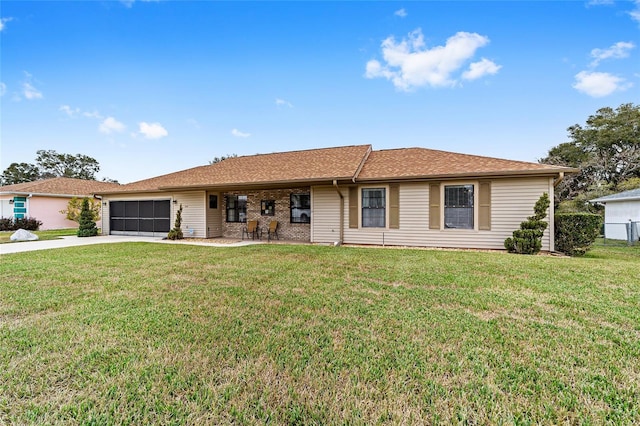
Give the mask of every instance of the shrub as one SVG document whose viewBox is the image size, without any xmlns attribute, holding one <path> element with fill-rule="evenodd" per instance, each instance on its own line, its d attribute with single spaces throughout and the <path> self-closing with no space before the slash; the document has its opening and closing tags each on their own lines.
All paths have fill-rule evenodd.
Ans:
<svg viewBox="0 0 640 426">
<path fill-rule="evenodd" d="M 4 218 L 0 218 L 0 231 L 9 231 L 13 230 L 14 223 L 13 218 L 6 218 L 2 217 Z"/>
<path fill-rule="evenodd" d="M 554 216 L 555 222 L 555 240 L 556 250 L 571 256 L 582 256 L 589 250 L 600 232 L 603 221 L 600 215 L 585 213 L 559 213 Z"/>
<path fill-rule="evenodd" d="M 543 194 L 535 204 L 534 209 L 534 215 L 529 217 L 520 224 L 520 229 L 513 231 L 513 238 L 507 238 L 504 243 L 506 249 L 511 253 L 526 254 L 536 254 L 541 250 L 542 244 L 542 238 L 544 231 L 547 227 L 548 223 L 544 221 L 550 202 L 547 192 Z"/>
<path fill-rule="evenodd" d="M 181 230 L 182 212 L 183 208 L 181 203 L 180 207 L 176 213 L 176 218 L 174 226 L 174 228 L 170 230 L 167 236 L 168 239 L 175 240 L 182 239 L 184 238 L 182 228 Z"/>
<path fill-rule="evenodd" d="M 89 237 L 98 235 L 98 230 L 94 219 L 94 215 L 91 209 L 88 198 L 84 198 L 81 209 L 78 221 L 79 221 L 79 227 L 77 233 L 77 237 Z"/>
<path fill-rule="evenodd" d="M 14 231 L 20 229 L 31 231 L 37 231 L 42 224 L 42 222 L 32 217 L 28 217 L 26 218 L 20 218 L 16 219 L 12 218 L 0 218 L 0 231 Z"/>
</svg>

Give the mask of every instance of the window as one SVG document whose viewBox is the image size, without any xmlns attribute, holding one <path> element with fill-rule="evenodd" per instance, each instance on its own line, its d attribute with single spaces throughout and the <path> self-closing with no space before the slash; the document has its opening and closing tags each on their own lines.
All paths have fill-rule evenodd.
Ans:
<svg viewBox="0 0 640 426">
<path fill-rule="evenodd" d="M 310 205 L 310 193 L 300 193 L 296 194 L 290 194 L 290 223 L 310 223 L 311 212 Z"/>
<path fill-rule="evenodd" d="M 474 229 L 474 185 L 453 185 L 451 186 L 445 186 L 444 215 L 445 228 L 470 229 Z"/>
<path fill-rule="evenodd" d="M 226 222 L 246 222 L 246 217 L 247 195 L 228 195 L 226 198 Z"/>
<path fill-rule="evenodd" d="M 218 207 L 218 196 L 216 195 L 209 195 L 209 208 L 212 209 L 217 209 Z"/>
<path fill-rule="evenodd" d="M 385 188 L 362 188 L 362 227 L 385 227 L 386 211 Z"/>
<path fill-rule="evenodd" d="M 265 216 L 274 216 L 275 214 L 275 200 L 262 200 L 261 203 L 261 215 Z"/>
</svg>

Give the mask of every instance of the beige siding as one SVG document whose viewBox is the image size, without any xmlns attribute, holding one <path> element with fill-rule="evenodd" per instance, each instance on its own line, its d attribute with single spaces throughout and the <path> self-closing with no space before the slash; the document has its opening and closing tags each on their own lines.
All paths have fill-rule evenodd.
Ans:
<svg viewBox="0 0 640 426">
<path fill-rule="evenodd" d="M 207 209 L 205 191 L 194 191 L 192 192 L 184 192 L 172 194 L 174 200 L 177 200 L 177 204 L 174 208 L 172 219 L 172 228 L 175 217 L 175 213 L 181 204 L 183 206 L 182 219 L 182 228 L 185 238 L 206 238 L 206 207 Z"/>
<path fill-rule="evenodd" d="M 543 192 L 549 192 L 549 178 L 522 178 L 518 179 L 497 179 L 491 181 L 491 230 L 429 229 L 429 183 L 409 183 L 400 185 L 400 229 L 373 229 L 369 228 L 349 229 L 347 217 L 344 223 L 344 243 L 361 244 L 420 246 L 462 248 L 504 249 L 504 239 L 511 236 L 512 231 L 519 228 L 519 224 L 533 213 L 533 206 Z M 314 232 L 318 232 L 318 237 L 313 241 L 330 242 L 330 230 L 338 215 L 338 197 L 331 198 L 331 190 L 314 190 L 316 195 L 314 204 L 315 210 L 314 219 L 321 227 L 314 226 Z M 543 250 L 550 250 L 549 229 L 543 236 Z M 345 198 L 345 211 L 348 212 L 348 200 Z M 340 232 L 335 225 L 335 233 Z"/>
<path fill-rule="evenodd" d="M 311 242 L 318 243 L 331 243 L 338 242 L 340 238 L 340 198 L 334 187 L 313 187 L 311 193 L 311 207 L 312 211 L 311 218 Z M 348 205 L 347 200 L 348 188 L 341 188 L 342 192 L 345 196 L 345 211 L 344 220 L 346 221 L 345 226 L 348 227 Z"/>
<path fill-rule="evenodd" d="M 182 220 L 182 227 L 185 237 L 205 238 L 206 227 L 205 222 L 205 191 L 190 191 L 192 192 L 167 193 L 125 194 L 121 194 L 106 196 L 104 198 L 102 217 L 107 220 L 103 220 L 103 234 L 109 234 L 109 201 L 115 201 L 138 200 L 176 200 L 178 203 L 171 203 L 171 222 L 170 227 L 173 227 L 177 210 L 181 203 L 183 207 Z"/>
</svg>

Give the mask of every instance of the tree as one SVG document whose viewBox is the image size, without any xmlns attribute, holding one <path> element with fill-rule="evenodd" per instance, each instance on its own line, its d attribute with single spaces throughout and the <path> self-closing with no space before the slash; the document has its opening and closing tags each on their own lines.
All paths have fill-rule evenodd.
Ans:
<svg viewBox="0 0 640 426">
<path fill-rule="evenodd" d="M 95 180 L 95 175 L 100 169 L 98 161 L 91 157 L 80 154 L 75 155 L 58 153 L 54 150 L 37 150 L 36 164 L 24 163 L 13 163 L 4 171 L 0 177 L 0 183 L 3 185 L 34 181 L 39 179 L 43 179 L 59 177 L 66 177 L 89 180 Z M 114 181 L 110 179 L 107 181 Z"/>
<path fill-rule="evenodd" d="M 210 161 L 209 160 L 209 165 L 212 165 L 218 163 L 222 161 L 230 158 L 234 158 L 238 156 L 238 155 L 234 153 L 235 154 L 230 154 L 224 155 L 220 157 L 214 157 L 214 159 Z"/>
<path fill-rule="evenodd" d="M 53 177 L 66 177 L 90 180 L 95 180 L 95 175 L 100 169 L 98 161 L 91 157 L 80 154 L 75 155 L 58 153 L 54 150 L 37 150 L 36 163 L 40 170 L 42 176 L 46 178 Z"/>
<path fill-rule="evenodd" d="M 640 106 L 629 103 L 620 105 L 616 110 L 609 107 L 602 108 L 587 119 L 584 126 L 576 124 L 568 128 L 571 141 L 552 148 L 546 157 L 539 161 L 542 163 L 580 168 L 579 173 L 566 176 L 557 191 L 558 201 L 570 200 L 581 194 L 591 191 L 599 192 L 608 187 L 610 191 L 621 190 L 617 187 L 630 179 L 640 177 Z"/>
<path fill-rule="evenodd" d="M 82 206 L 79 219 L 79 228 L 77 234 L 78 237 L 85 237 L 96 236 L 98 235 L 98 231 L 95 220 L 93 218 L 93 214 L 90 208 L 89 199 L 85 197 L 82 202 Z"/>
<path fill-rule="evenodd" d="M 175 221 L 174 228 L 169 231 L 167 238 L 173 240 L 184 239 L 182 228 L 181 230 L 182 214 L 183 209 L 182 203 L 176 213 L 176 217 Z"/>
<path fill-rule="evenodd" d="M 101 205 L 99 200 L 93 199 L 82 198 L 73 197 L 68 203 L 66 210 L 61 210 L 60 213 L 64 214 L 67 219 L 72 221 L 79 222 L 81 215 L 82 208 L 85 200 L 89 203 L 89 209 L 92 215 L 93 220 L 96 221 L 100 220 Z"/>
<path fill-rule="evenodd" d="M 510 253 L 529 254 L 536 254 L 541 250 L 543 233 L 549 224 L 543 220 L 547 214 L 546 212 L 550 205 L 549 195 L 545 192 L 534 205 L 534 215 L 529 217 L 520 224 L 520 229 L 512 232 L 513 237 L 507 238 L 504 242 L 504 246 Z"/>
<path fill-rule="evenodd" d="M 9 185 L 34 181 L 40 177 L 40 172 L 38 167 L 32 164 L 26 163 L 11 163 L 4 171 L 0 177 L 0 185 Z"/>
</svg>

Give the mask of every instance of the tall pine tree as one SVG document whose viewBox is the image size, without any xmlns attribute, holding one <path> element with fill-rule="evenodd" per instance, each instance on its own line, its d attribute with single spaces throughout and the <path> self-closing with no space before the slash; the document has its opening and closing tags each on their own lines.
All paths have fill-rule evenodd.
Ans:
<svg viewBox="0 0 640 426">
<path fill-rule="evenodd" d="M 83 201 L 79 219 L 79 228 L 77 234 L 78 237 L 85 237 L 96 236 L 98 235 L 98 231 L 94 217 L 90 207 L 88 198 L 84 198 Z"/>
</svg>

